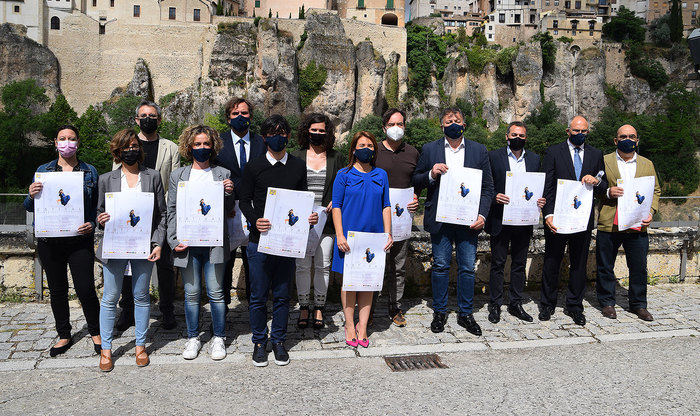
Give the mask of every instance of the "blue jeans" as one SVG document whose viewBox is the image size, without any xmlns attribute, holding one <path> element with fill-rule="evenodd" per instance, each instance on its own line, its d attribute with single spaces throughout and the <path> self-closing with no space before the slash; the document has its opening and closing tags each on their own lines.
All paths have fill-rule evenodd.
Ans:
<svg viewBox="0 0 700 416">
<path fill-rule="evenodd" d="M 273 305 L 272 321 L 270 337 L 273 343 L 284 342 L 286 338 L 290 296 L 289 291 L 290 284 L 294 276 L 295 268 L 295 259 L 291 258 L 276 256 L 258 252 L 258 244 L 250 242 L 247 249 L 251 282 L 251 294 L 249 306 L 250 322 L 252 334 L 252 341 L 256 344 L 263 344 L 267 342 L 268 331 L 267 324 L 267 306 L 268 292 L 272 289 Z"/>
<path fill-rule="evenodd" d="M 431 238 L 433 257 L 433 264 L 431 278 L 433 297 L 433 308 L 434 312 L 447 313 L 447 308 L 450 267 L 452 259 L 452 245 L 456 245 L 456 257 L 458 269 L 457 285 L 458 299 L 458 314 L 463 315 L 472 314 L 475 276 L 475 265 L 477 246 L 477 234 L 468 230 L 466 226 L 443 224 L 439 233 L 431 234 Z"/>
<path fill-rule="evenodd" d="M 224 269 L 224 263 L 212 264 L 209 260 L 210 247 L 189 247 L 189 262 L 187 267 L 180 269 L 183 281 L 185 294 L 185 314 L 188 338 L 198 337 L 199 332 L 200 299 L 201 293 L 202 271 L 204 275 L 211 311 L 214 336 L 225 338 L 225 307 L 223 291 Z"/>
<path fill-rule="evenodd" d="M 144 259 L 136 260 L 109 259 L 103 267 L 104 286 L 100 309 L 100 330 L 103 349 L 110 350 L 112 345 L 113 331 L 116 319 L 116 307 L 121 294 L 124 277 L 124 272 L 128 261 L 131 261 L 132 279 L 132 285 L 134 301 L 135 341 L 135 346 L 145 346 L 150 314 L 150 292 L 149 294 L 151 276 L 154 263 Z"/>
</svg>

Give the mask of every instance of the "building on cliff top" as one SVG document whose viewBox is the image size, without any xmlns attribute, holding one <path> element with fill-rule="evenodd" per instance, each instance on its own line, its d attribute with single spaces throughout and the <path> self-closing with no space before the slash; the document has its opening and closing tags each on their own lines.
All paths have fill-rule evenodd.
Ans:
<svg viewBox="0 0 700 416">
<path fill-rule="evenodd" d="M 336 10 L 339 17 L 379 24 L 404 27 L 405 0 L 245 0 L 240 15 L 247 16 L 265 17 L 269 16 L 283 18 L 299 18 L 301 8 L 303 5 L 305 10 L 314 9 Z"/>
</svg>

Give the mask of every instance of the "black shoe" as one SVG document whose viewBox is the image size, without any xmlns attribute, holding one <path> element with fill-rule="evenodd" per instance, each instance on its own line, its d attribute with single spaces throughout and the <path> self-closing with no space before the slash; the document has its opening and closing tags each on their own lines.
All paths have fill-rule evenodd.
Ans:
<svg viewBox="0 0 700 416">
<path fill-rule="evenodd" d="M 575 324 L 582 326 L 586 325 L 586 320 L 585 316 L 583 312 L 575 311 L 571 311 L 565 310 L 564 313 L 572 318 Z"/>
<path fill-rule="evenodd" d="M 115 326 L 116 329 L 121 332 L 125 331 L 129 328 L 134 325 L 134 311 L 130 310 L 122 309 L 120 316 Z"/>
<path fill-rule="evenodd" d="M 467 331 L 476 336 L 481 336 L 482 334 L 481 328 L 475 320 L 472 313 L 467 315 L 459 315 L 457 321 L 458 324 L 468 330 Z"/>
<path fill-rule="evenodd" d="M 435 333 L 439 333 L 444 331 L 444 326 L 447 321 L 447 317 L 446 313 L 434 312 L 433 320 L 431 324 L 431 331 Z"/>
<path fill-rule="evenodd" d="M 257 367 L 264 367 L 268 365 L 268 360 L 267 356 L 266 343 L 262 344 L 255 344 L 254 348 L 253 357 L 253 364 Z"/>
<path fill-rule="evenodd" d="M 279 342 L 277 343 L 273 343 L 272 346 L 275 358 L 275 364 L 281 366 L 289 364 L 290 360 L 289 355 L 285 347 L 283 342 Z"/>
<path fill-rule="evenodd" d="M 554 308 L 552 307 L 542 305 L 541 307 L 540 305 L 540 311 L 538 317 L 539 321 L 549 321 L 551 317 L 554 313 Z"/>
<path fill-rule="evenodd" d="M 521 320 L 528 322 L 533 322 L 532 316 L 527 313 L 519 302 L 515 304 L 509 305 L 507 309 L 510 314 Z"/>
<path fill-rule="evenodd" d="M 500 305 L 493 304 L 489 304 L 488 307 L 489 314 L 488 317 L 489 322 L 495 324 L 499 322 L 501 313 Z"/>
<path fill-rule="evenodd" d="M 161 327 L 166 330 L 172 330 L 177 328 L 177 322 L 175 318 L 175 316 L 173 312 L 169 312 L 167 313 L 163 313 Z"/>
<path fill-rule="evenodd" d="M 73 344 L 73 339 L 71 336 L 68 343 L 60 347 L 54 347 L 50 348 L 49 355 L 50 353 L 50 357 L 54 357 L 61 354 L 65 353 Z"/>
</svg>

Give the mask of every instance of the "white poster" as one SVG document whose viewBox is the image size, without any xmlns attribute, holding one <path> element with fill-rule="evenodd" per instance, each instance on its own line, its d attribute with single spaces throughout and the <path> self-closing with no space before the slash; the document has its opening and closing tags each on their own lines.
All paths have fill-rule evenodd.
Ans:
<svg viewBox="0 0 700 416">
<path fill-rule="evenodd" d="M 154 198 L 154 194 L 135 191 L 105 193 L 105 210 L 110 216 L 110 220 L 105 223 L 102 248 L 102 257 L 106 259 L 147 259 L 151 252 L 151 240 Z"/>
<path fill-rule="evenodd" d="M 344 254 L 343 279 L 342 290 L 349 291 L 382 291 L 386 254 L 383 248 L 387 245 L 388 233 L 373 233 L 349 231 L 347 241 L 350 251 Z"/>
<path fill-rule="evenodd" d="M 248 246 L 249 230 L 247 221 L 245 217 L 242 213 L 239 207 L 239 201 L 235 201 L 235 217 L 227 217 L 227 222 L 229 237 L 230 249 L 233 250 L 240 246 Z"/>
<path fill-rule="evenodd" d="M 36 172 L 34 181 L 42 183 L 43 187 L 41 192 L 35 196 L 34 201 L 35 225 L 35 237 L 55 237 L 74 236 L 78 235 L 78 228 L 85 223 L 83 184 L 83 171 L 77 172 Z"/>
<path fill-rule="evenodd" d="M 621 231 L 631 228 L 639 228 L 643 220 L 647 219 L 651 212 L 651 207 L 654 194 L 655 180 L 654 176 L 633 178 L 630 182 L 621 179 L 617 180 L 617 185 L 624 190 L 623 196 L 618 199 L 617 215 L 618 221 L 618 229 Z"/>
<path fill-rule="evenodd" d="M 458 224 L 470 226 L 477 220 L 480 202 L 482 178 L 482 171 L 478 169 L 469 168 L 458 166 L 456 167 L 450 167 L 440 180 L 439 196 L 436 214 L 436 219 L 438 222 Z"/>
<path fill-rule="evenodd" d="M 505 195 L 509 197 L 509 203 L 504 205 L 502 224 L 516 226 L 535 225 L 539 223 L 540 215 L 540 210 L 537 204 L 537 200 L 542 197 L 543 193 L 545 178 L 546 174 L 539 172 L 520 172 L 516 173 L 509 171 L 506 172 L 505 191 Z"/>
<path fill-rule="evenodd" d="M 558 179 L 557 183 L 556 198 L 554 211 L 553 224 L 557 229 L 557 233 L 562 234 L 570 234 L 585 231 L 587 230 L 593 202 L 593 187 L 589 185 L 584 185 L 579 181 Z"/>
<path fill-rule="evenodd" d="M 314 226 L 310 226 L 306 252 L 306 256 L 313 256 L 320 242 L 326 222 L 328 219 L 328 215 L 326 212 L 326 207 L 315 205 L 313 207 L 313 212 L 317 213 L 319 217 L 318 223 Z"/>
<path fill-rule="evenodd" d="M 407 205 L 414 201 L 414 192 L 413 187 L 404 189 L 394 188 L 390 188 L 391 217 L 392 221 L 392 234 L 394 241 L 402 241 L 410 238 L 413 221 L 412 215 L 408 210 Z"/>
<path fill-rule="evenodd" d="M 298 191 L 269 187 L 267 194 L 264 213 L 264 217 L 272 223 L 269 231 L 261 233 L 258 246 L 258 252 L 285 257 L 298 258 L 305 258 L 310 227 L 308 221 L 314 205 L 314 192 Z"/>
<path fill-rule="evenodd" d="M 196 247 L 200 246 L 207 247 L 223 246 L 224 212 L 224 190 L 222 181 L 200 181 L 194 182 L 180 181 L 178 185 L 176 205 L 177 223 L 177 239 L 182 243 L 188 246 Z"/>
</svg>

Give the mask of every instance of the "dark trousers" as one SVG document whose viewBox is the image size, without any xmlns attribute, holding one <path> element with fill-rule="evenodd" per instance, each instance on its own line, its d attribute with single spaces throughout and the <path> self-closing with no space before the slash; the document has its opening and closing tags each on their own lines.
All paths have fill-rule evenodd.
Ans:
<svg viewBox="0 0 700 416">
<path fill-rule="evenodd" d="M 566 299 L 566 308 L 572 312 L 583 312 L 582 302 L 585 290 L 587 260 L 591 237 L 590 231 L 571 234 L 554 234 L 546 228 L 545 233 L 545 255 L 543 269 L 541 306 L 555 307 L 557 303 L 557 295 L 561 262 L 563 258 L 566 245 L 568 244 L 570 265 L 570 273 Z"/>
<path fill-rule="evenodd" d="M 77 237 L 66 239 L 50 239 L 46 241 L 39 240 L 37 244 L 37 252 L 42 265 L 45 271 L 51 297 L 50 302 L 55 321 L 56 331 L 61 339 L 67 339 L 71 337 L 71 329 L 68 296 L 69 288 L 67 274 L 67 267 L 70 267 L 74 287 L 84 313 L 90 335 L 95 336 L 100 335 L 99 320 L 99 313 L 100 305 L 95 290 L 94 267 L 94 246 L 92 237 Z"/>
<path fill-rule="evenodd" d="M 624 248 L 626 260 L 629 271 L 629 287 L 628 296 L 630 309 L 647 308 L 647 257 L 649 242 L 648 233 L 603 232 L 598 230 L 596 244 L 597 276 L 597 283 L 596 288 L 598 301 L 602 307 L 615 305 L 615 290 L 617 282 L 614 272 L 614 266 L 620 245 Z"/>
<path fill-rule="evenodd" d="M 295 273 L 295 259 L 265 254 L 257 251 L 258 244 L 250 242 L 247 249 L 247 254 L 251 269 L 251 295 L 249 307 L 250 322 L 252 334 L 252 341 L 256 344 L 263 344 L 267 342 L 267 307 L 268 293 L 272 291 L 273 303 L 272 320 L 270 338 L 273 343 L 284 342 L 286 337 L 290 298 L 289 291 L 290 285 Z"/>
<path fill-rule="evenodd" d="M 530 240 L 532 235 L 532 227 L 503 226 L 500 233 L 490 237 L 491 255 L 491 261 L 489 285 L 490 303 L 500 307 L 503 303 L 503 295 L 504 269 L 509 247 L 511 251 L 511 263 L 509 293 L 509 304 L 514 305 L 522 302 L 522 294 L 525 288 L 526 276 L 525 269 Z"/>
<path fill-rule="evenodd" d="M 162 248 L 161 257 L 156 263 L 158 280 L 159 302 L 159 309 L 163 315 L 174 313 L 174 303 L 176 284 L 176 279 L 172 259 L 172 253 L 169 247 L 167 246 Z M 132 276 L 124 276 L 124 281 L 122 287 L 122 297 L 119 305 L 129 316 L 133 316 L 134 304 L 134 300 L 132 286 Z"/>
<path fill-rule="evenodd" d="M 224 300 L 225 304 L 229 305 L 231 301 L 231 293 L 233 276 L 234 260 L 235 262 L 236 253 L 238 249 L 234 249 L 231 253 L 230 257 L 225 266 L 224 283 L 223 281 Z M 250 279 L 248 261 L 246 246 L 240 246 L 241 256 L 243 264 L 245 283 L 245 290 L 247 301 L 250 302 Z"/>
</svg>

